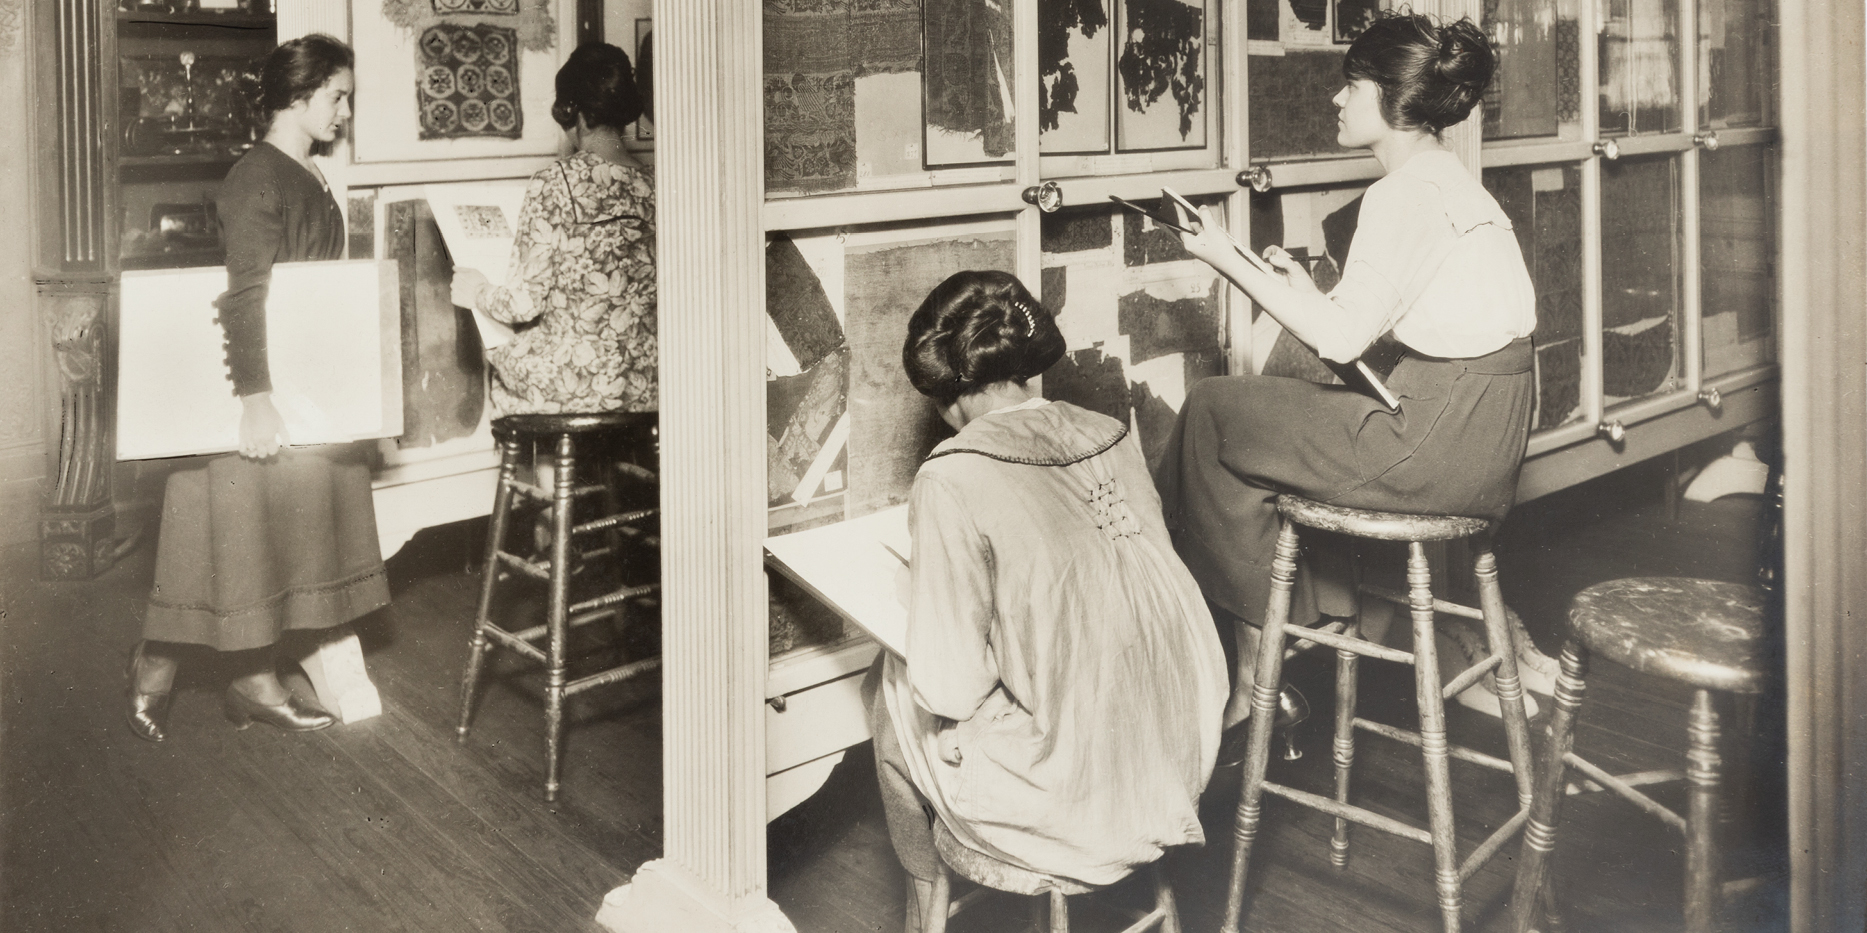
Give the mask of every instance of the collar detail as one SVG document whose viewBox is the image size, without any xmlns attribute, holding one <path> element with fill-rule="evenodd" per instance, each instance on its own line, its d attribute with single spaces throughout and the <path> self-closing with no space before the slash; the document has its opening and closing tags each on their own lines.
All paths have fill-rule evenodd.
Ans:
<svg viewBox="0 0 1867 933">
<path fill-rule="evenodd" d="M 639 197 L 634 189 L 638 184 L 647 183 L 646 169 L 617 165 L 586 152 L 579 152 L 556 163 L 558 178 L 572 207 L 575 222 L 582 224 L 598 224 L 619 221 L 645 222 L 638 209 Z"/>
<path fill-rule="evenodd" d="M 1032 407 L 1018 406 L 988 413 L 967 424 L 959 433 L 936 446 L 926 460 L 957 454 L 976 454 L 1003 462 L 1042 466 L 1066 466 L 1106 452 L 1128 435 L 1128 426 L 1107 416 L 1091 412 L 1067 402 L 1058 401 Z"/>
</svg>

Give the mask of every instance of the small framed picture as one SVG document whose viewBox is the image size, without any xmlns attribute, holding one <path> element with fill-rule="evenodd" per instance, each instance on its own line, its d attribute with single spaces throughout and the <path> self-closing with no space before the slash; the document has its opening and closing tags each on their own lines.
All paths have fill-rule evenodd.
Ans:
<svg viewBox="0 0 1867 933">
<path fill-rule="evenodd" d="M 1352 44 L 1373 22 L 1383 8 L 1382 0 L 1330 0 L 1332 5 L 1333 43 L 1339 45 Z"/>
</svg>

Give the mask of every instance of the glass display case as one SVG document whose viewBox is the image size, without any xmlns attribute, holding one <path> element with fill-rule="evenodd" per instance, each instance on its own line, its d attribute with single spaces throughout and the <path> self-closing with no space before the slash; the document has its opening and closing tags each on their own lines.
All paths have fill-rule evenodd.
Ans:
<svg viewBox="0 0 1867 933">
<path fill-rule="evenodd" d="M 252 63 L 275 45 L 274 18 L 269 6 L 244 0 L 222 6 L 201 6 L 198 0 L 176 0 L 161 4 L 124 2 L 114 12 L 116 54 L 106 76 L 117 93 L 104 104 L 115 108 L 114 133 L 105 141 L 114 163 L 117 199 L 117 265 L 128 270 L 220 264 L 224 254 L 213 197 L 229 167 L 264 133 L 251 107 Z"/>
</svg>

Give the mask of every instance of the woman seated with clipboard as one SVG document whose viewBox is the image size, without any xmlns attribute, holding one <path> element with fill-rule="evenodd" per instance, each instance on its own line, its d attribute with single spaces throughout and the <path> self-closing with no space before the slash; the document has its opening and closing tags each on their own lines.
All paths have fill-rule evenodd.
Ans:
<svg viewBox="0 0 1867 933">
<path fill-rule="evenodd" d="M 1226 725 L 1242 721 L 1249 707 L 1257 629 L 1265 612 L 1278 522 L 1274 499 L 1283 492 L 1348 507 L 1501 519 L 1512 504 L 1532 413 L 1535 294 L 1510 222 L 1476 177 L 1446 148 L 1442 132 L 1467 118 L 1491 78 L 1497 58 L 1479 27 L 1465 20 L 1440 26 L 1424 16 L 1389 14 L 1376 21 L 1346 52 L 1343 88 L 1335 97 L 1339 145 L 1371 150 L 1385 174 L 1366 191 L 1341 281 L 1322 294 L 1299 262 L 1275 245 L 1260 258 L 1242 249 L 1210 218 L 1181 201 L 1176 211 L 1185 247 L 1228 279 L 1325 361 L 1353 364 L 1376 339 L 1389 335 L 1407 350 L 1386 381 L 1395 405 L 1355 388 L 1258 375 L 1209 378 L 1192 386 L 1155 477 L 1176 547 L 1211 602 L 1236 618 L 1239 663 Z M 1314 575 L 1295 592 L 1291 624 L 1353 612 L 1348 589 Z"/>
</svg>

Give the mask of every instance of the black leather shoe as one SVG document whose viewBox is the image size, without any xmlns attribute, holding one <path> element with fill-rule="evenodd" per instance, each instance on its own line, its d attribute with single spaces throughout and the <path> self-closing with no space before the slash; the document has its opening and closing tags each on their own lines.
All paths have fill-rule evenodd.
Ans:
<svg viewBox="0 0 1867 933">
<path fill-rule="evenodd" d="M 265 705 L 251 699 L 231 685 L 225 693 L 223 707 L 228 720 L 243 731 L 256 721 L 290 732 L 318 731 L 335 724 L 337 718 L 313 702 L 302 699 L 295 694 L 288 693 L 286 701 L 275 705 Z"/>
<path fill-rule="evenodd" d="M 126 674 L 126 691 L 129 701 L 127 713 L 128 726 L 136 736 L 150 742 L 161 742 L 165 740 L 167 723 L 171 705 L 172 689 L 156 693 L 142 693 L 137 690 L 137 674 L 143 655 L 143 644 L 139 642 L 130 657 Z"/>
</svg>

